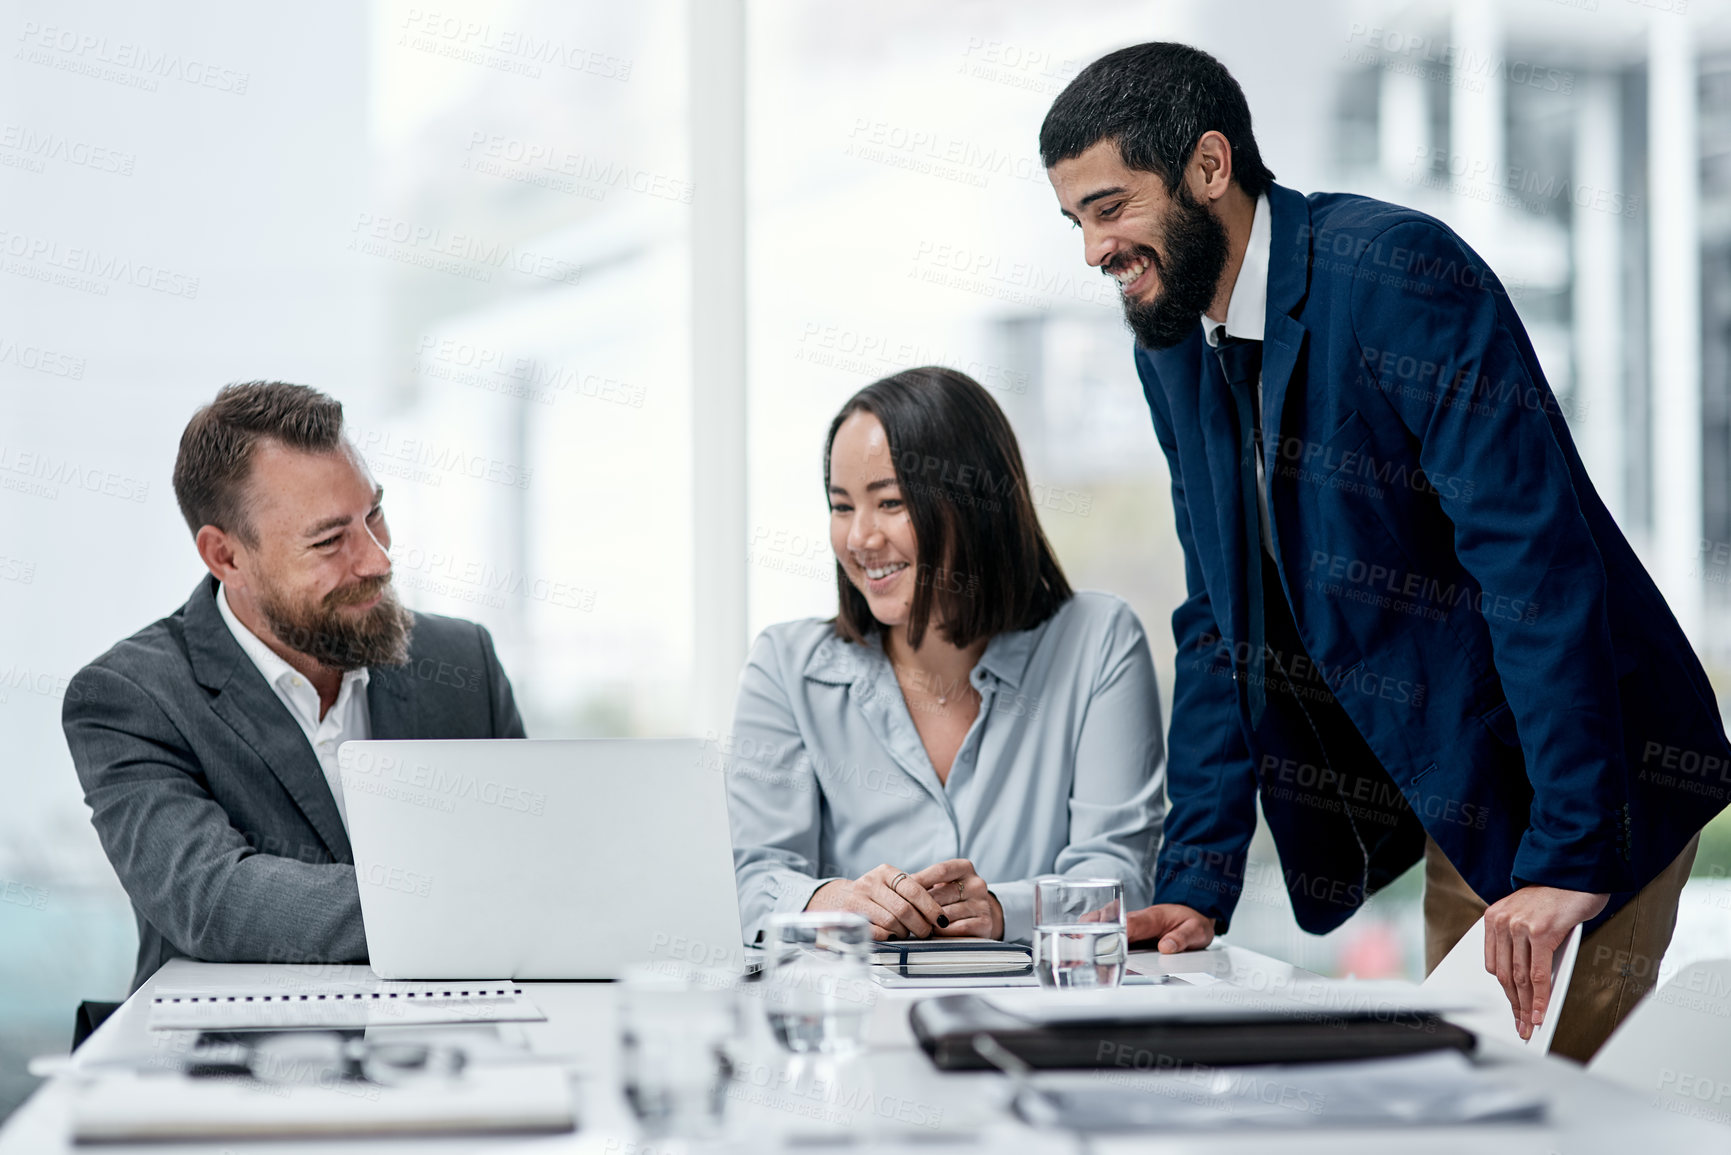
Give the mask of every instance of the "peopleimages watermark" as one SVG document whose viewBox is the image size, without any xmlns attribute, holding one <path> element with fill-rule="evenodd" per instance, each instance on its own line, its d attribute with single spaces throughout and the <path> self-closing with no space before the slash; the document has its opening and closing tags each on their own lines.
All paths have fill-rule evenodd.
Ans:
<svg viewBox="0 0 1731 1155">
<path fill-rule="evenodd" d="M 804 323 L 793 359 L 822 367 L 876 377 L 919 366 L 940 365 L 958 369 L 989 389 L 1018 395 L 1027 393 L 1032 378 L 1029 372 L 971 358 L 958 356 L 949 351 L 901 339 L 881 331 L 864 331 L 846 326 L 809 321 Z"/>
<path fill-rule="evenodd" d="M 201 279 L 171 268 L 83 245 L 66 245 L 56 238 L 0 227 L 0 257 L 4 257 L 3 269 L 7 274 L 105 297 L 112 285 L 122 284 L 187 300 L 197 299 Z"/>
<path fill-rule="evenodd" d="M 0 365 L 10 364 L 25 370 L 73 380 L 82 380 L 86 366 L 85 358 L 37 344 L 24 342 L 12 337 L 0 336 Z"/>
<path fill-rule="evenodd" d="M 40 911 L 46 909 L 50 897 L 49 891 L 45 888 L 13 880 L 0 880 L 0 902 Z"/>
<path fill-rule="evenodd" d="M 398 545 L 390 550 L 394 579 L 401 587 L 501 608 L 512 598 L 586 612 L 593 611 L 598 591 L 569 581 L 522 573 L 513 567 L 500 567 L 491 562 L 453 552 Z"/>
<path fill-rule="evenodd" d="M 1585 403 L 1578 396 L 1565 402 L 1547 387 L 1520 373 L 1500 380 L 1474 370 L 1472 365 L 1445 364 L 1431 357 L 1400 351 L 1365 347 L 1361 349 L 1363 369 L 1381 390 L 1444 408 L 1454 408 L 1475 416 L 1493 416 L 1509 408 L 1559 416 L 1569 420 L 1581 420 L 1587 411 Z"/>
<path fill-rule="evenodd" d="M 45 131 L 12 122 L 0 125 L 0 167 L 11 167 L 42 173 L 50 161 L 92 171 L 131 177 L 136 163 L 135 154 L 52 131 Z"/>
<path fill-rule="evenodd" d="M 529 487 L 535 469 L 472 451 L 467 448 L 420 437 L 401 437 L 387 431 L 356 429 L 352 439 L 372 470 L 431 485 L 440 485 L 445 476 L 451 475 L 495 483 L 518 489 Z"/>
<path fill-rule="evenodd" d="M 467 146 L 463 169 L 599 201 L 612 189 L 619 188 L 644 196 L 685 204 L 693 203 L 694 187 L 691 181 L 656 173 L 614 160 L 607 160 L 552 144 L 472 130 Z"/>
<path fill-rule="evenodd" d="M 1262 677 L 1264 682 L 1285 692 L 1288 688 L 1298 698 L 1322 702 L 1335 700 L 1340 692 L 1349 691 L 1368 697 L 1374 697 L 1401 705 L 1423 706 L 1428 695 L 1428 685 L 1380 673 L 1361 662 L 1345 665 L 1314 660 L 1304 652 L 1288 654 L 1269 646 L 1276 668 Z M 1203 656 L 1194 658 L 1191 668 L 1204 672 L 1227 674 L 1248 667 L 1252 651 L 1248 642 L 1236 642 L 1209 630 L 1197 636 L 1195 648 Z"/>
<path fill-rule="evenodd" d="M 827 535 L 810 534 L 779 528 L 773 529 L 760 523 L 755 527 L 747 544 L 747 562 L 762 568 L 829 584 L 836 581 L 836 561 Z"/>
<path fill-rule="evenodd" d="M 13 58 L 153 93 L 165 79 L 233 95 L 246 95 L 250 73 L 140 43 L 26 20 L 18 37 L 21 47 Z"/>
<path fill-rule="evenodd" d="M 131 478 L 114 471 L 88 465 L 68 457 L 59 457 L 51 452 L 26 449 L 0 442 L 0 489 L 53 500 L 59 499 L 60 486 L 142 504 L 148 498 L 149 482 Z"/>
<path fill-rule="evenodd" d="M 1544 66 L 1522 59 L 1487 53 L 1437 38 L 1428 33 L 1418 33 L 1354 22 L 1350 25 L 1343 58 L 1349 61 L 1443 82 L 1475 92 L 1485 92 L 1488 80 L 1499 79 L 1510 85 L 1567 95 L 1574 93 L 1575 75 L 1570 71 Z"/>
<path fill-rule="evenodd" d="M 393 217 L 359 212 L 346 247 L 352 251 L 490 284 L 497 269 L 556 283 L 576 284 L 583 270 L 580 264 L 545 253 L 491 239 Z"/>
<path fill-rule="evenodd" d="M 1056 95 L 1080 72 L 1083 61 L 1073 57 L 1060 57 L 1047 50 L 996 39 L 974 36 L 969 38 L 957 70 L 960 74 L 1043 95 Z"/>
<path fill-rule="evenodd" d="M 1474 480 L 1438 472 L 1427 472 L 1415 463 L 1402 459 L 1380 459 L 1355 447 L 1343 451 L 1323 441 L 1292 436 L 1282 436 L 1274 442 L 1275 475 L 1303 483 L 1331 488 L 1353 488 L 1380 500 L 1384 495 L 1384 486 L 1394 489 L 1406 489 L 1448 502 L 1471 503 L 1477 488 Z M 1365 484 L 1351 485 L 1353 478 L 1361 479 Z"/>
<path fill-rule="evenodd" d="M 418 343 L 415 370 L 428 377 L 503 395 L 522 398 L 538 404 L 554 405 L 561 396 L 581 397 L 639 410 L 645 403 L 646 387 L 608 375 L 565 364 L 549 364 L 537 358 L 476 342 L 425 334 Z"/>
<path fill-rule="evenodd" d="M 1072 273 L 1051 271 L 1024 260 L 1007 259 L 999 254 L 940 241 L 918 240 L 908 277 L 926 283 L 973 293 L 1024 307 L 1048 311 L 1061 297 L 1095 307 L 1118 308 L 1121 295 L 1106 277 L 1078 277 Z"/>
<path fill-rule="evenodd" d="M 357 879 L 366 885 L 421 897 L 430 896 L 434 876 L 403 867 L 374 862 L 365 864 L 357 863 L 355 869 Z"/>
<path fill-rule="evenodd" d="M 869 1118 L 891 1120 L 908 1127 L 938 1128 L 942 1125 L 943 1107 L 872 1089 L 869 1082 L 849 1088 L 841 1080 L 848 1067 L 833 1067 L 823 1071 L 791 1064 L 750 1061 L 735 1065 L 726 1092 L 729 1099 L 779 1111 L 816 1122 L 857 1125 Z"/>
<path fill-rule="evenodd" d="M 1179 1102 L 1205 1104 L 1232 1116 L 1253 1110 L 1261 1122 L 1264 1108 L 1276 1107 L 1297 1113 L 1322 1116 L 1327 1096 L 1311 1087 L 1287 1082 L 1269 1076 L 1269 1068 L 1234 1069 L 1179 1062 L 1166 1053 L 1102 1039 L 1097 1049 L 1095 1079 L 1119 1087 L 1152 1094 Z M 1155 1072 L 1164 1076 L 1159 1083 L 1149 1082 L 1144 1076 Z"/>
<path fill-rule="evenodd" d="M 1731 542 L 1701 539 L 1695 567 L 1691 569 L 1689 576 L 1701 578 L 1712 583 L 1721 585 L 1731 583 Z"/>
<path fill-rule="evenodd" d="M 1706 798 L 1723 799 L 1731 795 L 1731 762 L 1719 751 L 1702 751 L 1655 740 L 1646 740 L 1643 745 L 1637 779 L 1683 793 L 1695 794 Z"/>
<path fill-rule="evenodd" d="M 345 790 L 353 789 L 391 797 L 451 812 L 456 802 L 467 801 L 506 811 L 538 817 L 546 813 L 547 794 L 467 772 L 448 769 L 412 755 L 343 750 L 341 758 L 341 777 Z"/>
<path fill-rule="evenodd" d="M 634 61 L 559 38 L 412 6 L 400 24 L 396 46 L 538 80 L 546 67 L 622 82 L 629 81 Z"/>
<path fill-rule="evenodd" d="M 1311 554 L 1305 577 L 1305 588 L 1318 590 L 1326 595 L 1414 614 L 1435 621 L 1443 621 L 1451 609 L 1465 604 L 1487 619 L 1531 624 L 1539 619 L 1539 603 L 1510 595 L 1488 593 L 1469 581 L 1443 579 L 1373 560 L 1315 550 Z"/>
<path fill-rule="evenodd" d="M 13 692 L 20 692 L 57 701 L 94 702 L 98 698 L 89 681 L 73 686 L 73 676 L 35 668 L 29 665 L 15 662 L 0 671 L 0 705 L 10 701 Z"/>
<path fill-rule="evenodd" d="M 1470 157 L 1441 146 L 1418 145 L 1413 161 L 1408 181 L 1513 208 L 1530 208 L 1546 213 L 1552 203 L 1563 200 L 1575 208 L 1593 210 L 1634 220 L 1642 203 L 1641 196 L 1580 183 L 1537 167 Z"/>
<path fill-rule="evenodd" d="M 1383 234 L 1368 235 L 1359 228 L 1317 228 L 1305 223 L 1299 228 L 1300 241 L 1311 246 L 1313 269 L 1324 270 L 1385 287 L 1429 296 L 1445 285 L 1471 290 L 1485 290 L 1519 301 L 1525 282 L 1516 280 L 1505 283 L 1486 266 L 1469 259 L 1465 250 L 1429 252 L 1383 240 Z"/>
<path fill-rule="evenodd" d="M 1190 888 L 1223 896 L 1246 896 L 1247 884 L 1254 880 L 1264 883 L 1269 905 L 1278 905 L 1279 894 L 1303 896 L 1320 903 L 1355 909 L 1365 906 L 1374 898 L 1360 876 L 1354 880 L 1290 869 L 1273 862 L 1249 859 L 1245 852 L 1230 853 L 1212 848 L 1168 842 L 1162 847 L 1156 867 L 1156 894 L 1179 878 Z M 1273 991 L 1286 986 L 1293 980 L 1277 975 L 1269 979 L 1252 976 Z M 1251 901 L 1264 902 L 1260 896 Z"/>
<path fill-rule="evenodd" d="M 997 145 L 988 147 L 929 127 L 912 127 L 880 119 L 857 117 L 850 129 L 844 155 L 917 174 L 985 188 L 994 175 L 1044 183 L 1046 179 L 1045 167 L 1037 155 L 1012 151 Z"/>
</svg>

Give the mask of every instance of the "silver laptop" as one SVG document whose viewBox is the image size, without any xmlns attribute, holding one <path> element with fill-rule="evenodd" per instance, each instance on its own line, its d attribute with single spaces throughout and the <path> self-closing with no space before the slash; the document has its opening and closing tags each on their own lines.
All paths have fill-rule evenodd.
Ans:
<svg viewBox="0 0 1731 1155">
<path fill-rule="evenodd" d="M 392 979 L 606 979 L 635 962 L 681 959 L 703 963 L 736 962 L 744 956 L 722 773 L 698 740 L 431 740 L 347 742 L 339 750 L 343 790 L 371 966 L 382 977 Z"/>
</svg>

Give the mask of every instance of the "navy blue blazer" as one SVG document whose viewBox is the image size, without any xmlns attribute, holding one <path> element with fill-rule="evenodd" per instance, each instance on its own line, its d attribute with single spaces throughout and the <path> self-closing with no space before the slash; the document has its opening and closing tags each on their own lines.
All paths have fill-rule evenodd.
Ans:
<svg viewBox="0 0 1731 1155">
<path fill-rule="evenodd" d="M 1272 237 L 1263 364 L 1265 464 L 1279 577 L 1309 656 L 1393 783 L 1332 774 L 1308 732 L 1278 720 L 1251 731 L 1245 691 L 1246 569 L 1233 402 L 1200 330 L 1171 350 L 1135 349 L 1135 361 L 1169 467 L 1189 595 L 1172 617 L 1178 657 L 1168 761 L 1169 818 L 1157 865 L 1155 902 L 1181 902 L 1215 918 L 1222 932 L 1240 895 L 1259 794 L 1299 926 L 1318 934 L 1341 924 L 1393 870 L 1373 871 L 1347 811 L 1379 790 L 1397 790 L 1452 863 L 1488 903 L 1532 883 L 1614 895 L 1605 918 L 1676 857 L 1692 835 L 1731 799 L 1731 752 L 1711 687 L 1684 634 L 1590 483 L 1527 335 L 1503 286 L 1481 258 L 1443 223 L 1410 209 L 1347 194 L 1304 195 L 1276 185 L 1269 191 Z"/>
</svg>

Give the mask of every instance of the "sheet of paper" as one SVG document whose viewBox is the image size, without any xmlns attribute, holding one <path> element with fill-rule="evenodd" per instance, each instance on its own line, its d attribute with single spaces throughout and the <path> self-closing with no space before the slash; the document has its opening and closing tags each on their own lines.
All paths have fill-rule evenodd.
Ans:
<svg viewBox="0 0 1731 1155">
<path fill-rule="evenodd" d="M 1173 981 L 1150 987 L 1128 986 L 1113 990 L 1089 991 L 1004 990 L 988 996 L 993 1006 L 1029 1021 L 1049 1024 L 1111 1020 L 1122 1023 L 1169 1021 L 1228 1021 L 1272 1016 L 1302 1018 L 1325 1014 L 1448 1014 L 1466 1005 L 1458 997 L 1402 982 L 1315 979 L 1256 991 L 1224 981 L 1197 985 L 1190 981 Z"/>
<path fill-rule="evenodd" d="M 1037 1125 L 1091 1132 L 1130 1132 L 1145 1136 L 1155 1132 L 1252 1130 L 1270 1134 L 1267 1150 L 1279 1150 L 1271 1135 L 1296 1130 L 1361 1127 L 1408 1128 L 1473 1123 L 1528 1123 L 1543 1119 L 1547 1104 L 1542 1093 L 1513 1084 L 1499 1072 L 1479 1070 L 1457 1052 L 1444 1052 L 1361 1061 L 1150 1072 L 1042 1073 L 1013 1100 L 1018 1114 Z M 1465 1142 L 1445 1148 L 1471 1150 Z"/>
<path fill-rule="evenodd" d="M 1483 1037 L 1498 1039 L 1548 1054 L 1579 949 L 1582 931 L 1578 925 L 1552 960 L 1552 993 L 1544 1023 L 1535 1028 L 1531 1041 L 1520 1040 L 1510 1005 L 1498 978 L 1486 971 L 1484 959 L 1485 927 L 1482 917 L 1463 937 L 1423 983 L 1424 991 L 1455 1000 L 1464 1008 L 1447 1017 Z"/>
<path fill-rule="evenodd" d="M 569 1131 L 574 1125 L 570 1087 L 565 1071 L 555 1066 L 519 1066 L 474 1067 L 454 1079 L 432 1077 L 403 1087 L 381 1087 L 370 1083 L 276 1086 L 244 1079 L 197 1079 L 159 1073 L 124 1072 L 87 1080 L 72 1103 L 72 1129 L 76 1142 L 262 1139 L 270 1137 L 473 1133 L 480 1132 Z"/>
</svg>

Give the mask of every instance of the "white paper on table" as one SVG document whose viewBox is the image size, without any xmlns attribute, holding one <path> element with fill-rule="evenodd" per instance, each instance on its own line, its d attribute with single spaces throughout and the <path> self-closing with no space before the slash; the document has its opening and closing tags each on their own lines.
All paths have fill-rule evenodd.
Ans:
<svg viewBox="0 0 1731 1155">
<path fill-rule="evenodd" d="M 1138 1071 L 1041 1072 L 1013 1098 L 1016 1113 L 1034 1125 L 1091 1132 L 1149 1134 L 1156 1131 L 1258 1131 L 1270 1136 L 1263 1148 L 1279 1150 L 1274 1134 L 1306 1130 L 1361 1128 L 1415 1128 L 1474 1123 L 1520 1124 L 1541 1121 L 1548 1107 L 1545 1095 L 1500 1071 L 1480 1070 L 1458 1051 L 1437 1052 L 1354 1061 L 1184 1069 L 1143 1073 Z M 1448 1149 L 1471 1149 L 1461 1141 Z"/>
<path fill-rule="evenodd" d="M 1577 957 L 1582 934 L 1578 925 L 1552 959 L 1552 990 L 1543 1023 L 1534 1028 L 1531 1040 L 1520 1040 L 1509 1001 L 1497 977 L 1486 970 L 1484 956 L 1485 926 L 1482 918 L 1474 924 L 1423 983 L 1424 991 L 1453 997 L 1472 1009 L 1450 1014 L 1448 1018 L 1484 1037 L 1493 1038 L 1548 1053 Z"/>
<path fill-rule="evenodd" d="M 986 999 L 999 1010 L 1042 1025 L 1110 1021 L 1121 1024 L 1187 1021 L 1237 1021 L 1285 1018 L 1307 1020 L 1319 1015 L 1375 1014 L 1379 1016 L 1448 1014 L 1467 1006 L 1461 999 L 1405 982 L 1315 979 L 1285 984 L 1278 990 L 1253 990 L 1225 981 L 1199 986 L 1178 980 L 1154 986 L 1135 986 L 1096 990 L 1005 989 L 991 992 Z"/>
<path fill-rule="evenodd" d="M 245 1079 L 193 1078 L 157 1072 L 120 1072 L 87 1079 L 78 1089 L 71 1106 L 73 1136 L 77 1142 L 131 1142 L 497 1132 L 570 1131 L 575 1124 L 567 1073 L 554 1065 L 471 1067 L 456 1079 L 432 1078 L 398 1087 L 380 1087 L 363 1083 L 270 1085 Z"/>
</svg>

